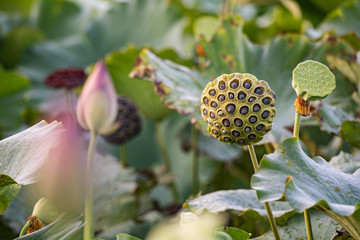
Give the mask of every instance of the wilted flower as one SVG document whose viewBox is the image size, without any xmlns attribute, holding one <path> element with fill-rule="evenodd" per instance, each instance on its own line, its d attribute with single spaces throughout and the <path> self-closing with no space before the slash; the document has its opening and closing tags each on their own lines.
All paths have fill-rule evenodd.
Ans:
<svg viewBox="0 0 360 240">
<path fill-rule="evenodd" d="M 84 71 L 82 69 L 78 68 L 67 68 L 63 69 L 60 69 L 53 72 L 46 77 L 45 82 L 46 85 L 52 88 L 62 88 L 71 89 L 78 86 L 82 85 L 85 81 L 86 76 Z"/>
<path fill-rule="evenodd" d="M 104 61 L 100 59 L 96 64 L 92 72 L 88 78 L 79 97 L 77 108 L 77 116 L 79 123 L 84 129 L 93 131 L 102 134 L 107 134 L 112 132 L 115 128 L 114 124 L 117 113 L 117 98 L 112 81 L 105 66 Z"/>
</svg>

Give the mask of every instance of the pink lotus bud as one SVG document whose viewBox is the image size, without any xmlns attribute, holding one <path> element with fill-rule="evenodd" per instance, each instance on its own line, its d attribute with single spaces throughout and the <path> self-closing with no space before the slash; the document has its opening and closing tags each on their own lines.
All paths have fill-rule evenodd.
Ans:
<svg viewBox="0 0 360 240">
<path fill-rule="evenodd" d="M 102 134 L 108 134 L 114 130 L 114 125 L 117 113 L 117 98 L 112 81 L 109 75 L 103 60 L 99 60 L 96 64 L 92 72 L 86 81 L 78 100 L 77 107 L 77 116 L 79 124 L 85 129 L 93 131 Z"/>
</svg>

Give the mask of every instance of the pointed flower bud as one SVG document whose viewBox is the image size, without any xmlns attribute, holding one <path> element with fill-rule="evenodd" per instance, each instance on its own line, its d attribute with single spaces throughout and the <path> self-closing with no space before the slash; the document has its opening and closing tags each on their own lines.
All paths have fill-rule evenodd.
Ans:
<svg viewBox="0 0 360 240">
<path fill-rule="evenodd" d="M 103 60 L 99 60 L 96 64 L 92 72 L 85 83 L 77 104 L 77 116 L 79 123 L 84 129 L 93 131 L 102 134 L 110 134 L 115 128 L 114 124 L 117 113 L 117 98 L 112 81 L 107 70 Z"/>
<path fill-rule="evenodd" d="M 43 224 L 47 225 L 56 220 L 56 218 L 60 216 L 60 212 L 57 208 L 54 203 L 52 203 L 49 199 L 45 198 L 40 198 L 34 206 L 32 216 L 36 216 Z"/>
</svg>

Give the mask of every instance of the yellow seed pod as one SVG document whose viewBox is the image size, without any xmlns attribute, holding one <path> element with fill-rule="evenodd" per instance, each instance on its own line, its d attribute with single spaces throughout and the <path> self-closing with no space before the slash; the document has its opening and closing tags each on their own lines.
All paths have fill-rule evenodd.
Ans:
<svg viewBox="0 0 360 240">
<path fill-rule="evenodd" d="M 256 143 L 262 140 L 264 135 L 271 130 L 276 111 L 274 107 L 276 102 L 276 95 L 270 88 L 267 82 L 257 79 L 254 75 L 246 73 L 233 73 L 231 74 L 224 74 L 220 76 L 213 81 L 208 83 L 202 94 L 201 101 L 201 113 L 203 118 L 208 124 L 208 130 L 212 136 L 223 142 L 230 144 L 235 143 L 242 146 Z"/>
</svg>

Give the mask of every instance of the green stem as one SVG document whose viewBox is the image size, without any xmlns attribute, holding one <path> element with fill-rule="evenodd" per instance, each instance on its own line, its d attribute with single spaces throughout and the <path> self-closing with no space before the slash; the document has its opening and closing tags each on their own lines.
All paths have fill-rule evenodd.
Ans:
<svg viewBox="0 0 360 240">
<path fill-rule="evenodd" d="M 313 237 L 311 223 L 310 214 L 308 210 L 306 210 L 304 211 L 304 215 L 306 230 L 308 240 L 313 240 Z"/>
<path fill-rule="evenodd" d="M 86 190 L 85 205 L 84 226 L 83 239 L 86 240 L 90 240 L 92 237 L 92 229 L 93 209 L 92 211 L 93 205 L 93 178 L 92 180 L 93 174 L 93 160 L 95 149 L 96 144 L 97 136 L 96 132 L 92 131 L 91 130 L 91 135 L 89 145 L 87 159 L 86 183 Z"/>
<path fill-rule="evenodd" d="M 160 152 L 162 156 L 163 162 L 165 167 L 166 173 L 171 173 L 171 165 L 169 156 L 166 149 L 166 145 L 164 140 L 163 133 L 162 131 L 160 122 L 157 122 L 155 126 L 156 136 L 156 137 Z M 173 199 L 175 202 L 178 202 L 178 196 L 176 187 L 174 182 L 172 181 L 169 185 L 171 189 L 172 193 Z"/>
<path fill-rule="evenodd" d="M 308 240 L 313 240 L 312 228 L 311 225 L 310 214 L 308 210 L 305 210 L 304 213 L 304 217 L 306 229 L 307 235 Z M 295 115 L 295 120 L 294 124 L 293 137 L 299 138 L 300 126 L 301 119 L 301 115 L 300 114 L 296 112 Z"/>
<path fill-rule="evenodd" d="M 29 228 L 31 224 L 30 220 L 29 222 L 28 220 L 22 229 L 20 233 L 19 237 L 26 235 L 28 227 Z"/>
<path fill-rule="evenodd" d="M 300 124 L 301 120 L 300 116 L 301 118 L 301 115 L 299 113 L 295 112 L 295 119 L 293 133 L 293 137 L 299 138 Z"/>
<path fill-rule="evenodd" d="M 199 168 L 198 149 L 198 131 L 197 131 L 195 126 L 193 124 L 191 128 L 192 142 L 191 140 L 192 148 L 192 155 L 193 173 L 193 194 L 197 194 L 199 190 Z"/>
<path fill-rule="evenodd" d="M 121 161 L 123 166 L 125 167 L 127 164 L 127 162 L 126 155 L 127 157 L 126 152 L 126 144 L 121 144 L 120 147 Z"/>
<path fill-rule="evenodd" d="M 276 222 L 274 217 L 269 203 L 268 202 L 264 202 L 264 204 L 266 209 L 270 224 L 272 230 L 274 235 L 275 240 L 280 240 L 280 236 L 277 227 Z M 253 164 L 254 172 L 256 172 L 259 166 L 254 147 L 253 145 L 248 145 L 249 152 L 252 163 Z"/>
</svg>

